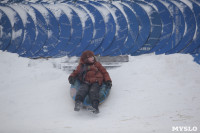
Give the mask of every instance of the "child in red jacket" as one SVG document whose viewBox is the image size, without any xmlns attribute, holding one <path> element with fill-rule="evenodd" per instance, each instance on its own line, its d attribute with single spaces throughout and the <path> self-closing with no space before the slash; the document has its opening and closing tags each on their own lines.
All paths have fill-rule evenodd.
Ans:
<svg viewBox="0 0 200 133">
<path fill-rule="evenodd" d="M 77 111 L 79 111 L 86 96 L 88 93 L 92 104 L 92 109 L 93 113 L 99 113 L 98 104 L 99 106 L 99 95 L 100 87 L 104 81 L 108 88 L 111 88 L 112 84 L 111 78 L 105 68 L 98 62 L 96 60 L 92 51 L 88 51 L 88 50 L 84 52 L 83 52 L 81 56 L 79 64 L 76 69 L 69 77 L 68 79 L 70 84 L 74 84 L 76 79 L 78 78 L 79 79 L 81 83 L 80 88 L 76 94 L 75 101 L 75 106 L 74 110 Z"/>
</svg>

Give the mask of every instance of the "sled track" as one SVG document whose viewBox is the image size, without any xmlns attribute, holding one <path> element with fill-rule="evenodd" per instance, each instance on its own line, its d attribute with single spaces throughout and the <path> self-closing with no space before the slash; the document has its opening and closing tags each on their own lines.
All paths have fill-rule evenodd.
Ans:
<svg viewBox="0 0 200 133">
<path fill-rule="evenodd" d="M 155 52 L 157 54 L 171 54 L 175 53 L 192 54 L 194 57 L 196 62 L 200 63 L 200 1 L 196 0 L 138 0 L 130 1 L 126 0 L 120 1 L 85 1 L 51 0 L 47 2 L 44 0 L 38 0 L 33 3 L 31 0 L 2 0 L 0 4 L 0 50 L 16 53 L 23 57 L 34 58 L 44 58 L 48 57 L 53 58 L 67 56 L 80 56 L 85 49 L 94 51 L 96 55 L 107 56 L 132 55 L 132 56 Z"/>
</svg>

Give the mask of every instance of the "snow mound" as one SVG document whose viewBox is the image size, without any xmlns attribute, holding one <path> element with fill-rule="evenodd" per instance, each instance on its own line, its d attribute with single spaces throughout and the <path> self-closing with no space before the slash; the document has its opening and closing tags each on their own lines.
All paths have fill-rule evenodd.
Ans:
<svg viewBox="0 0 200 133">
<path fill-rule="evenodd" d="M 50 59 L 46 60 L 42 59 L 34 60 L 20 57 L 16 54 L 9 53 L 0 51 L 0 132 L 5 133 L 53 133 L 86 133 L 100 133 L 104 132 L 127 133 L 139 132 L 140 133 L 153 132 L 162 133 L 168 133 L 172 131 L 172 126 L 199 126 L 200 118 L 200 87 L 200 66 L 194 62 L 191 55 L 176 54 L 170 55 L 155 55 L 151 54 L 133 57 L 130 56 L 130 62 L 124 64 L 118 68 L 108 70 L 113 81 L 113 86 L 110 95 L 103 105 L 100 106 L 100 114 L 94 115 L 85 110 L 78 112 L 73 112 L 74 104 L 69 93 L 69 84 L 67 80 L 70 73 L 54 68 L 54 63 L 63 59 Z"/>
</svg>

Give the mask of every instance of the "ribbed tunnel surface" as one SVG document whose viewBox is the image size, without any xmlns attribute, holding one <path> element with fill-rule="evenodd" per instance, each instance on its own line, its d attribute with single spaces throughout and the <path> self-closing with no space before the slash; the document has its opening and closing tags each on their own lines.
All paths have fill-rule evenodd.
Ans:
<svg viewBox="0 0 200 133">
<path fill-rule="evenodd" d="M 138 55 L 155 52 L 157 54 L 164 54 L 181 53 L 194 55 L 196 61 L 199 62 L 200 44 L 200 1 L 196 0 L 149 0 L 119 1 L 84 1 L 52 0 L 47 2 L 40 0 L 34 2 L 27 0 L 2 0 L 0 6 L 0 50 L 16 53 L 24 57 L 35 58 L 46 57 L 79 56 L 86 49 L 91 50 L 102 56 L 134 55 Z"/>
</svg>

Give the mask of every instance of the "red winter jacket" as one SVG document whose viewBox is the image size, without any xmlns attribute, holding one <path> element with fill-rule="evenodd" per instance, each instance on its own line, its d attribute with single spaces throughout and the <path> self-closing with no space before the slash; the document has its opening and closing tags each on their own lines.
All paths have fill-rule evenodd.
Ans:
<svg viewBox="0 0 200 133">
<path fill-rule="evenodd" d="M 92 51 L 84 51 L 80 59 L 80 62 L 76 69 L 70 76 L 77 77 L 82 81 L 86 82 L 87 83 L 93 83 L 98 82 L 100 86 L 101 85 L 103 81 L 111 81 L 111 79 L 108 73 L 104 67 L 98 62 L 95 59 L 94 63 L 88 63 L 87 58 L 95 55 L 94 54 Z M 84 73 L 85 71 L 85 75 Z M 82 73 L 84 74 L 81 74 Z"/>
</svg>

